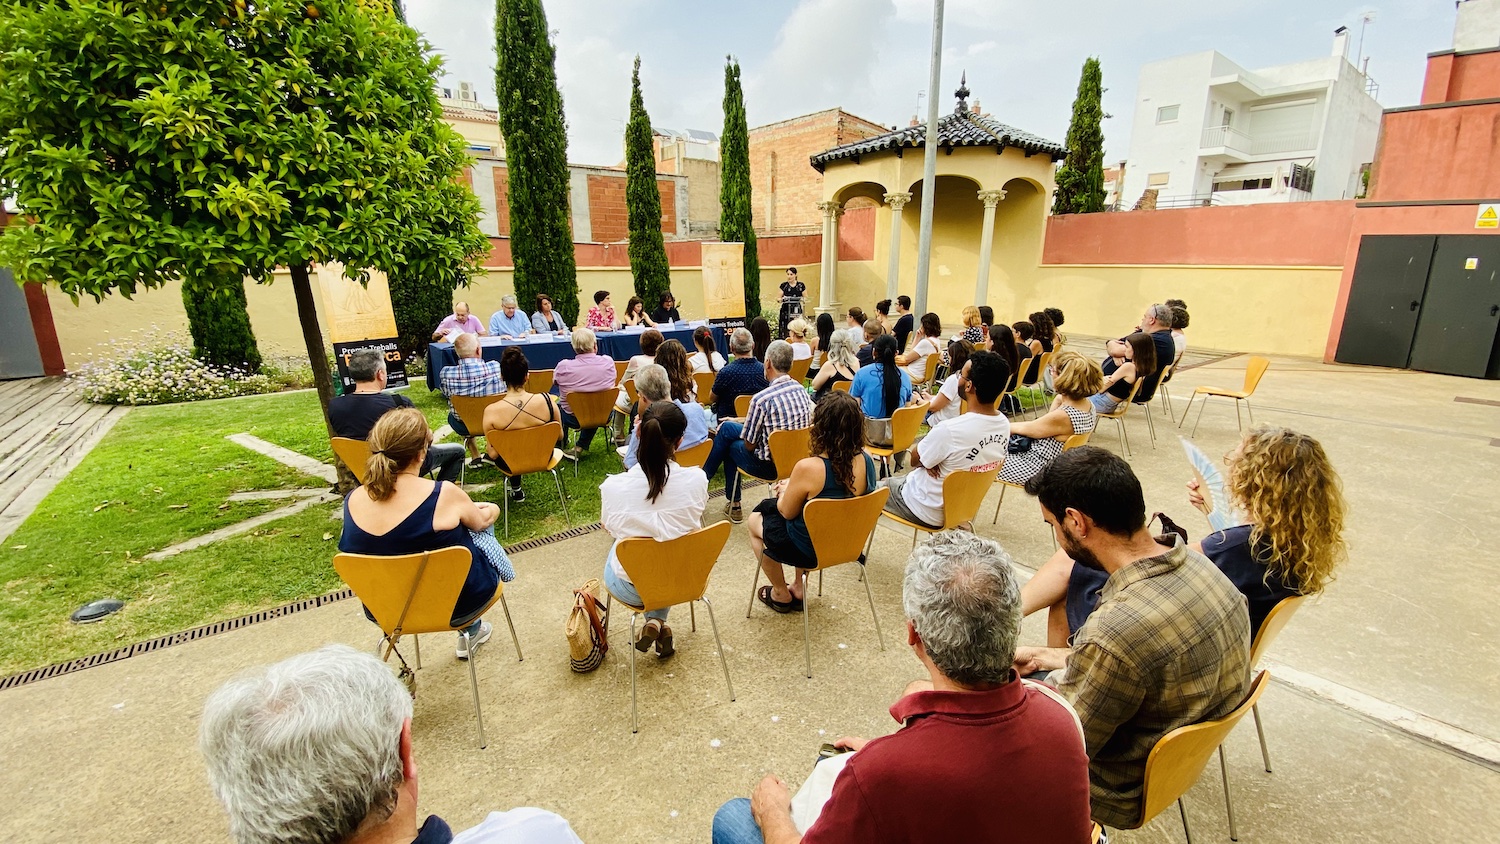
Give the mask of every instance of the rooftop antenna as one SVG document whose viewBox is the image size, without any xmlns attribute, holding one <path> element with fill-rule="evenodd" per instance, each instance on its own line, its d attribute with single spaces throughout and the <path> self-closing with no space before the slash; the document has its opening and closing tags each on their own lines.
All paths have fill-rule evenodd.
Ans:
<svg viewBox="0 0 1500 844">
<path fill-rule="evenodd" d="M 1364 12 L 1361 16 L 1361 26 L 1357 52 L 1356 66 L 1359 67 L 1364 71 L 1367 67 L 1367 62 L 1362 63 L 1363 55 L 1363 43 L 1366 27 L 1376 19 L 1376 13 L 1374 10 Z"/>
</svg>

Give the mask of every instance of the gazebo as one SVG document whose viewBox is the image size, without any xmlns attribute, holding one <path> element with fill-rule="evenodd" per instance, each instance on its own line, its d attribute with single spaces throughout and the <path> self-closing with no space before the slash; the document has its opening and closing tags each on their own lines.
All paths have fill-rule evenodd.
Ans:
<svg viewBox="0 0 1500 844">
<path fill-rule="evenodd" d="M 939 119 L 929 309 L 947 313 L 964 305 L 988 303 L 992 267 L 1006 280 L 1038 265 L 1045 220 L 1054 186 L 1054 163 L 1067 155 L 1063 145 L 1008 125 L 968 104 L 966 77 L 957 91 L 955 110 Z M 890 298 L 913 289 L 919 219 L 902 211 L 915 199 L 920 206 L 926 124 L 918 124 L 811 155 L 811 165 L 823 173 L 823 250 L 818 312 L 839 310 L 839 293 Z M 879 205 L 889 210 L 877 214 L 874 260 L 849 267 L 851 277 L 841 292 L 838 263 L 839 218 L 850 201 Z M 885 276 L 880 276 L 881 250 L 884 254 Z M 996 250 L 997 227 L 1002 240 Z"/>
</svg>

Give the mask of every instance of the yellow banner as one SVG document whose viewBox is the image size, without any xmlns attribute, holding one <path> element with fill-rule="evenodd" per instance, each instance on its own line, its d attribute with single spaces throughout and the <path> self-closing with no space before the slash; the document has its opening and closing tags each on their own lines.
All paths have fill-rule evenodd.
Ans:
<svg viewBox="0 0 1500 844">
<path fill-rule="evenodd" d="M 705 243 L 701 244 L 702 276 L 706 314 L 709 319 L 745 318 L 743 255 L 744 244 L 739 242 L 721 243 Z"/>
<path fill-rule="evenodd" d="M 317 274 L 332 343 L 348 343 L 366 340 L 395 338 L 397 334 L 387 278 L 383 272 L 371 271 L 367 286 L 344 276 L 344 265 L 337 263 L 318 265 Z"/>
</svg>

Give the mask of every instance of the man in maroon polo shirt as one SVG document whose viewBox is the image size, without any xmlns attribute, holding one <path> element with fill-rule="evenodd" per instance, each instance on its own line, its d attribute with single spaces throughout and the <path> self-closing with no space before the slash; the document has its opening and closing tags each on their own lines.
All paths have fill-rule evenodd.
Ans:
<svg viewBox="0 0 1500 844">
<path fill-rule="evenodd" d="M 1008 555 L 995 543 L 962 530 L 939 533 L 912 553 L 904 578 L 904 600 L 909 644 L 930 675 L 930 682 L 918 681 L 889 710 L 902 727 L 889 736 L 875 739 L 842 738 L 838 745 L 858 752 L 848 759 L 818 817 L 801 832 L 792 817 L 790 790 L 773 774 L 761 780 L 750 799 L 733 799 L 720 808 L 713 821 L 713 844 L 773 844 L 847 842 L 1025 842 L 1029 844 L 1083 844 L 1090 839 L 1088 764 L 1078 722 L 1066 705 L 1042 689 L 1020 682 L 1012 668 L 1020 621 L 1020 595 Z"/>
</svg>

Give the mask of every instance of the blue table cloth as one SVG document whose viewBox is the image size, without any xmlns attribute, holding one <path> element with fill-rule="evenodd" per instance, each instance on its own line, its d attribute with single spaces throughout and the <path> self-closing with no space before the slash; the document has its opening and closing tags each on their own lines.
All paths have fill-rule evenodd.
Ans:
<svg viewBox="0 0 1500 844">
<path fill-rule="evenodd" d="M 487 337 L 481 338 L 482 357 L 486 360 L 499 361 L 504 349 L 510 346 L 520 346 L 525 354 L 532 370 L 554 369 L 558 363 L 574 355 L 570 337 L 562 336 L 540 341 L 512 340 L 497 340 Z M 599 353 L 621 362 L 641 353 L 640 342 L 641 332 L 601 332 L 596 333 Z M 433 342 L 428 345 L 426 385 L 433 391 L 439 390 L 439 375 L 443 367 L 457 365 L 457 356 L 450 342 Z M 662 331 L 664 338 L 679 340 L 691 356 L 696 350 L 692 340 L 693 327 L 683 327 Z M 722 327 L 710 326 L 716 345 L 721 354 L 728 356 L 727 339 Z"/>
</svg>

